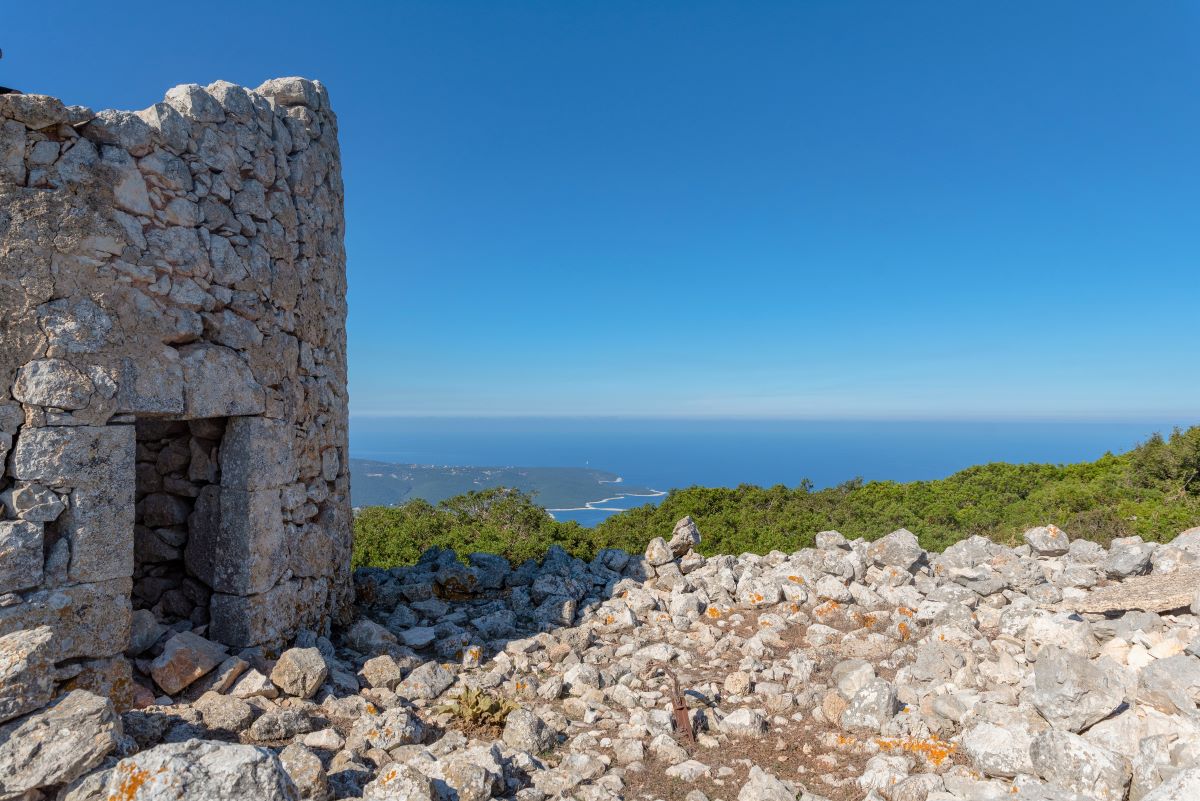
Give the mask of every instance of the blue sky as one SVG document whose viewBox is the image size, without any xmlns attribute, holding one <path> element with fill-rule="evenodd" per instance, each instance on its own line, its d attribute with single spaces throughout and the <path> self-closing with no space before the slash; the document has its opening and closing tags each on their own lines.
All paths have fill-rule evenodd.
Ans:
<svg viewBox="0 0 1200 801">
<path fill-rule="evenodd" d="M 97 107 L 142 108 L 176 83 L 225 79 L 253 86 L 274 75 L 303 74 L 326 82 L 340 119 L 347 197 L 352 411 L 357 414 L 1163 419 L 1194 423 L 1200 403 L 1196 324 L 1200 307 L 1200 4 L 1179 2 L 657 2 L 439 2 L 385 3 L 148 3 L 9 4 L 0 29 L 0 83 Z"/>
</svg>

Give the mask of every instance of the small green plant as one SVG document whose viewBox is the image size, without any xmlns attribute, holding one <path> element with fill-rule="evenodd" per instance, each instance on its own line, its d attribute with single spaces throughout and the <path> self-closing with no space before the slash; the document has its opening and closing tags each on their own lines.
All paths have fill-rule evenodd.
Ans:
<svg viewBox="0 0 1200 801">
<path fill-rule="evenodd" d="M 494 695 L 478 688 L 467 687 L 449 703 L 438 707 L 437 712 L 451 714 L 467 725 L 481 727 L 499 729 L 503 726 L 508 715 L 520 707 L 514 702 Z"/>
</svg>

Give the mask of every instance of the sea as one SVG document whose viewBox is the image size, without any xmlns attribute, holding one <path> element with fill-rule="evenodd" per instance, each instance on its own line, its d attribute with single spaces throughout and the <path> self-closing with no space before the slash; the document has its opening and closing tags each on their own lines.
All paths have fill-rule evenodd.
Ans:
<svg viewBox="0 0 1200 801">
<path fill-rule="evenodd" d="M 619 474 L 624 484 L 662 491 L 690 486 L 797 485 L 806 477 L 819 489 L 852 479 L 908 481 L 942 478 L 968 466 L 996 461 L 1058 463 L 1094 460 L 1107 452 L 1127 451 L 1153 433 L 1196 424 L 1199 420 L 1123 422 L 999 421 L 858 421 L 601 418 L 479 418 L 351 417 L 349 450 L 352 457 L 400 463 L 475 466 L 587 467 Z M 616 511 L 661 499 L 631 496 L 594 504 L 603 508 L 552 512 L 556 518 L 593 526 Z M 612 497 L 611 486 L 599 488 L 596 501 Z"/>
</svg>

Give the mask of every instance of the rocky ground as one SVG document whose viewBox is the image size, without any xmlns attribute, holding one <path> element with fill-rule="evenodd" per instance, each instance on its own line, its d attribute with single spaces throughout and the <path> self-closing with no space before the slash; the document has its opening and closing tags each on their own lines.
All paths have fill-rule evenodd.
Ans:
<svg viewBox="0 0 1200 801">
<path fill-rule="evenodd" d="M 692 551 L 700 532 L 685 518 L 668 541 L 654 539 L 642 557 L 606 550 L 588 564 L 557 550 L 515 569 L 494 555 L 429 552 L 413 567 L 357 572 L 357 621 L 331 639 L 308 635 L 278 656 L 254 650 L 231 654 L 182 622 L 166 629 L 148 612 L 138 613 L 132 649 L 143 707 L 118 714 L 108 700 L 77 689 L 36 712 L 26 709 L 49 685 L 39 657 L 49 630 L 21 631 L 0 643 L 0 799 L 393 799 L 478 801 L 489 798 L 657 799 L 767 801 L 870 799 L 892 801 L 1183 801 L 1200 798 L 1200 600 L 1200 529 L 1188 530 L 1167 546 L 1120 539 L 1107 549 L 1050 527 L 1032 529 L 1015 549 L 973 536 L 940 554 L 924 552 L 905 529 L 870 543 L 821 532 L 815 548 L 784 554 L 703 557 Z"/>
</svg>

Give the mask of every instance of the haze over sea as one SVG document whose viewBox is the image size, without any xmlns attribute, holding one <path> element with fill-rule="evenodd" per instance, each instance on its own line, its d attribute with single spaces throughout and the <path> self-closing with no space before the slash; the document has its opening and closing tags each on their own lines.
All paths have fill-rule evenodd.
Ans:
<svg viewBox="0 0 1200 801">
<path fill-rule="evenodd" d="M 1157 430 L 1166 435 L 1174 425 L 1194 424 L 1196 420 L 1099 422 L 1015 421 L 854 421 L 606 418 L 465 418 L 355 417 L 350 426 L 350 452 L 353 457 L 400 463 L 473 466 L 590 467 L 619 474 L 627 483 L 665 490 L 689 486 L 797 485 L 807 476 L 819 489 L 851 479 L 909 481 L 941 478 L 969 466 L 995 461 L 1063 463 L 1090 460 L 1129 449 Z M 612 513 L 604 511 L 555 512 L 558 519 L 573 519 L 591 527 Z M 632 498 L 604 504 L 605 508 L 627 508 L 651 501 L 645 498 Z"/>
</svg>

